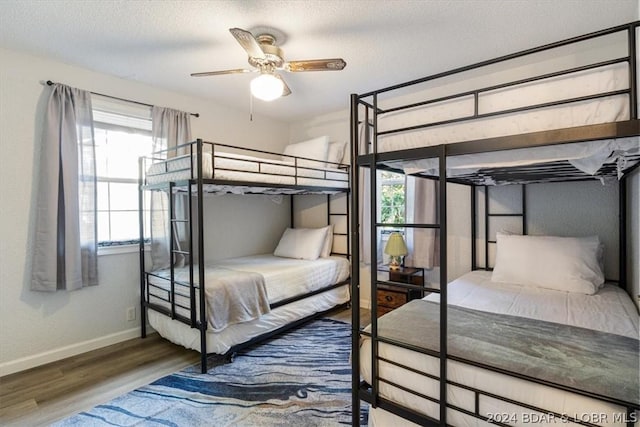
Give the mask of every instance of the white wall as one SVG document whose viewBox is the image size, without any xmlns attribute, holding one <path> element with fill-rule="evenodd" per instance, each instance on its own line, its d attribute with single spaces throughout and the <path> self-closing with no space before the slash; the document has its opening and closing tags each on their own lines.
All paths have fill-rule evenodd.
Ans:
<svg viewBox="0 0 640 427">
<path fill-rule="evenodd" d="M 217 105 L 208 100 L 178 94 L 139 83 L 12 51 L 0 49 L 0 225 L 0 376 L 132 337 L 138 336 L 139 322 L 127 322 L 125 315 L 127 307 L 138 307 L 138 253 L 99 256 L 100 285 L 73 292 L 41 293 L 29 291 L 31 236 L 37 165 L 39 158 L 40 113 L 45 103 L 43 82 L 49 79 L 87 90 L 201 114 L 192 120 L 193 136 L 207 140 L 281 152 L 289 137 L 287 124 L 255 115 L 251 123 L 248 114 Z M 210 245 L 221 239 L 229 244 L 224 252 L 210 254 L 212 258 L 271 251 L 277 242 L 277 236 L 288 223 L 289 213 L 288 203 L 276 204 L 261 196 L 249 199 L 232 196 L 223 196 L 206 201 L 215 206 L 207 218 L 207 224 L 212 231 Z M 235 221 L 239 215 L 245 226 Z M 273 228 L 264 225 L 273 224 Z"/>
</svg>

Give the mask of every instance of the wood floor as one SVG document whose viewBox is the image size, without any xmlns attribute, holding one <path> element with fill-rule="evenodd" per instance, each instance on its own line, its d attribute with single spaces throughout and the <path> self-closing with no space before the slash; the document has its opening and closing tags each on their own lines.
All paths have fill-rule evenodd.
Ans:
<svg viewBox="0 0 640 427">
<path fill-rule="evenodd" d="M 199 362 L 199 353 L 173 344 L 155 334 L 151 334 L 145 339 L 133 339 L 56 362 L 0 378 L 0 426 L 43 426 L 105 402 L 164 376 Z M 347 322 L 351 322 L 351 310 L 345 310 L 328 316 L 328 317 Z M 369 313 L 364 310 L 361 314 L 361 324 L 369 324 Z"/>
</svg>

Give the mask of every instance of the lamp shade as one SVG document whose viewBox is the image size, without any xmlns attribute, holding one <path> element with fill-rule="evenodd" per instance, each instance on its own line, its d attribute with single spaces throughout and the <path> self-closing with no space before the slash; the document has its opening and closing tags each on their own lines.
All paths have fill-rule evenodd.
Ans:
<svg viewBox="0 0 640 427">
<path fill-rule="evenodd" d="M 252 80 L 250 84 L 251 92 L 253 96 L 264 101 L 271 101 L 283 96 L 284 82 L 272 74 L 264 73 Z"/>
<path fill-rule="evenodd" d="M 401 234 L 397 232 L 390 233 L 390 235 L 384 250 L 385 253 L 393 257 L 402 256 L 406 255 L 408 252 L 408 250 L 404 240 Z"/>
</svg>

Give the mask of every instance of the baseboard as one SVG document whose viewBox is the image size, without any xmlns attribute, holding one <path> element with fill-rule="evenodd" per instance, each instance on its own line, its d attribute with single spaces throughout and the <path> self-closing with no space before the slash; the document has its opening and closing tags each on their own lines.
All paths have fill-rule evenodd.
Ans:
<svg viewBox="0 0 640 427">
<path fill-rule="evenodd" d="M 7 362 L 0 363 L 0 377 L 43 365 L 97 349 L 135 338 L 140 337 L 141 329 L 138 327 L 71 345 Z"/>
</svg>

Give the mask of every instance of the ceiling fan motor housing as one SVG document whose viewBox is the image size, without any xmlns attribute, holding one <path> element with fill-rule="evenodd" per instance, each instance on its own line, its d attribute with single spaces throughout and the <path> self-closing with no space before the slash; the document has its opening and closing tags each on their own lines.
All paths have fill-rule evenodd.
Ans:
<svg viewBox="0 0 640 427">
<path fill-rule="evenodd" d="M 282 49 L 275 45 L 275 37 L 269 34 L 260 34 L 256 38 L 265 56 L 264 58 L 258 58 L 250 56 L 248 59 L 249 64 L 255 67 L 260 68 L 266 65 L 270 65 L 276 68 L 280 68 L 284 63 Z"/>
</svg>

